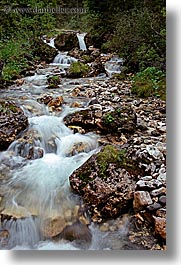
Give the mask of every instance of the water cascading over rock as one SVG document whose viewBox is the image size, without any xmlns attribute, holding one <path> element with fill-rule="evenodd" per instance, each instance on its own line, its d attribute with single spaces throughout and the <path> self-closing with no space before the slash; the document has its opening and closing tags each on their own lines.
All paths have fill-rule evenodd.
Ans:
<svg viewBox="0 0 181 265">
<path fill-rule="evenodd" d="M 87 49 L 84 38 L 86 34 L 87 33 L 77 33 L 77 37 L 79 42 L 79 46 L 80 50 L 86 51 Z"/>
<path fill-rule="evenodd" d="M 44 151 L 41 156 L 33 160 L 24 160 L 24 164 L 19 167 L 14 166 L 10 174 L 10 178 L 4 183 L 4 188 L 6 192 L 3 195 L 3 205 L 4 209 L 1 214 L 4 221 L 3 228 L 8 230 L 10 234 L 16 233 L 16 237 L 11 237 L 9 244 L 10 247 L 17 244 L 24 244 L 33 245 L 43 238 L 51 238 L 60 234 L 64 231 L 65 236 L 69 233 L 70 227 L 67 231 L 67 226 L 71 227 L 75 222 L 86 227 L 86 218 L 83 218 L 80 212 L 79 202 L 71 198 L 71 193 L 69 183 L 69 176 L 74 170 L 82 165 L 97 149 L 97 138 L 92 134 L 82 135 L 78 133 L 74 135 L 71 130 L 64 125 L 61 117 L 56 117 L 44 115 L 42 116 L 29 118 L 29 132 L 33 131 L 37 133 L 26 146 L 25 150 L 28 155 L 28 148 L 39 148 Z M 18 139 L 9 147 L 8 151 L 1 154 L 1 161 L 8 160 L 12 160 L 12 158 L 21 156 L 21 151 L 25 143 Z M 22 140 L 28 142 L 28 137 Z M 28 231 L 32 234 L 28 238 Z"/>
<path fill-rule="evenodd" d="M 53 64 L 59 64 L 63 66 L 64 68 L 69 67 L 72 62 L 76 62 L 78 60 L 75 58 L 67 55 L 67 53 L 63 53 L 59 52 L 55 58 L 54 57 Z"/>
<path fill-rule="evenodd" d="M 122 70 L 123 60 L 123 59 L 116 56 L 113 57 L 108 61 L 105 63 L 105 69 L 109 77 L 110 75 L 110 77 L 114 74 L 120 74 Z"/>
</svg>

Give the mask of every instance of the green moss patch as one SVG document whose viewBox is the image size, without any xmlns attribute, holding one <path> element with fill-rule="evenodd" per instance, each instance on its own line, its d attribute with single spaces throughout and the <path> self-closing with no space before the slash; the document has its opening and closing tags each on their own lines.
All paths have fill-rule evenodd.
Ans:
<svg viewBox="0 0 181 265">
<path fill-rule="evenodd" d="M 88 72 L 90 68 L 89 66 L 83 63 L 79 62 L 73 62 L 70 67 L 69 72 L 69 76 L 77 78 L 86 76 L 86 75 Z"/>
</svg>

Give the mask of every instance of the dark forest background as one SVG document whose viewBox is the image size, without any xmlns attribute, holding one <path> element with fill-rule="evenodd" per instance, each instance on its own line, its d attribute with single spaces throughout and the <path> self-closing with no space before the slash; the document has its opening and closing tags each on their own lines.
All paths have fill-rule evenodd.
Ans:
<svg viewBox="0 0 181 265">
<path fill-rule="evenodd" d="M 3 78 L 8 80 L 20 72 L 25 67 L 30 59 L 34 60 L 38 60 L 35 55 L 35 43 L 39 37 L 46 34 L 50 37 L 55 35 L 63 29 L 71 29 L 89 33 L 94 44 L 94 46 L 99 48 L 104 52 L 114 52 L 124 59 L 125 71 L 133 73 L 137 73 L 137 77 L 144 79 L 148 77 L 157 85 L 159 80 L 161 87 L 165 81 L 166 61 L 166 0 L 118 0 L 114 1 L 110 0 L 54 0 L 50 1 L 32 0 L 22 0 L 18 1 L 14 0 L 2 0 L 0 4 L 0 61 L 4 63 Z M 50 8 L 58 6 L 70 8 L 77 7 L 81 7 L 86 8 L 87 12 L 82 14 L 66 14 L 44 13 L 30 13 L 12 12 L 16 8 Z"/>
</svg>

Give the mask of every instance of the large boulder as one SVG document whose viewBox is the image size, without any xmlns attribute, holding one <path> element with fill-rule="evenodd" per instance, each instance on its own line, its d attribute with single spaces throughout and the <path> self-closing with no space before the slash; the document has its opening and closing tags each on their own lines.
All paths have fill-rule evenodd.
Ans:
<svg viewBox="0 0 181 265">
<path fill-rule="evenodd" d="M 59 34 L 55 39 L 55 47 L 60 51 L 69 51 L 76 47 L 79 47 L 78 39 L 75 33 L 73 32 L 63 32 Z"/>
<path fill-rule="evenodd" d="M 6 100 L 0 100 L 0 150 L 5 150 L 16 138 L 18 134 L 28 126 L 28 120 L 23 111 L 14 101 Z"/>
<path fill-rule="evenodd" d="M 57 50 L 54 48 L 45 43 L 44 43 L 42 39 L 37 38 L 37 39 L 34 40 L 33 45 L 33 55 L 39 57 L 41 61 L 45 61 L 47 63 L 52 63 L 53 61 L 53 60 L 57 54 Z"/>
<path fill-rule="evenodd" d="M 86 132 L 88 131 L 95 130 L 99 130 L 102 134 L 106 134 L 110 133 L 113 135 L 121 135 L 122 133 L 127 134 L 131 134 L 135 132 L 137 123 L 137 118 L 135 113 L 133 109 L 129 104 L 115 108 L 113 111 L 107 112 L 106 111 L 103 115 L 102 107 L 97 104 L 93 104 L 93 106 L 90 106 L 90 109 L 82 110 L 73 114 L 71 114 L 65 117 L 65 124 L 68 126 L 74 125 L 79 126 L 86 130 Z"/>
<path fill-rule="evenodd" d="M 128 160 L 125 155 L 123 150 L 119 150 L 111 145 L 107 145 L 97 154 L 93 155 L 85 164 L 75 171 L 70 177 L 70 184 L 73 190 L 82 196 L 86 205 L 88 206 L 91 213 L 92 220 L 95 222 L 100 222 L 107 218 L 113 218 L 124 212 L 128 212 L 132 204 L 135 188 L 135 180 L 141 172 L 135 162 Z"/>
</svg>

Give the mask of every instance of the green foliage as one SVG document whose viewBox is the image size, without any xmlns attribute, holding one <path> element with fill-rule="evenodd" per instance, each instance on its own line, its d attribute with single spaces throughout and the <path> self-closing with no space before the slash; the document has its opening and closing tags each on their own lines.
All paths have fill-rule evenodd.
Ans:
<svg viewBox="0 0 181 265">
<path fill-rule="evenodd" d="M 82 58 L 83 59 L 85 63 L 90 63 L 92 60 L 90 56 L 88 55 L 83 55 Z"/>
<path fill-rule="evenodd" d="M 89 70 L 89 66 L 78 61 L 79 62 L 73 62 L 70 67 L 69 72 L 72 77 L 83 77 L 87 74 Z"/>
<path fill-rule="evenodd" d="M 55 23 L 55 17 L 50 13 L 24 13 L 20 11 L 20 8 L 40 8 L 49 5 L 47 1 L 36 1 L 32 0 L 26 1 L 19 1 L 13 0 L 11 1 L 2 1 L 0 5 L 0 9 L 3 10 L 4 7 L 10 7 L 10 12 L 6 13 L 1 11 L 0 24 L 0 35 L 1 39 L 0 44 L 0 59 L 4 64 L 2 75 L 2 80 L 9 80 L 15 78 L 19 76 L 21 72 L 27 68 L 30 60 L 33 60 L 35 46 L 34 43 L 35 39 L 45 34 L 54 27 Z M 15 7 L 18 11 L 14 12 Z"/>
<path fill-rule="evenodd" d="M 123 164 L 126 158 L 125 155 L 125 150 L 119 150 L 114 147 L 115 146 L 110 145 L 106 145 L 102 151 L 97 154 L 97 161 L 99 168 L 99 172 L 100 176 L 105 177 L 107 168 L 110 163 L 117 163 L 118 165 Z"/>
<path fill-rule="evenodd" d="M 48 81 L 48 88 L 57 88 L 58 86 L 61 82 L 60 76 L 55 75 L 50 77 L 49 77 L 47 81 Z"/>
<path fill-rule="evenodd" d="M 164 101 L 166 98 L 166 80 L 165 73 L 164 73 L 156 68 L 154 67 L 148 67 L 143 71 L 136 74 L 133 79 L 132 90 L 131 90 L 133 94 L 135 94 L 139 97 L 145 97 L 154 96 L 161 97 Z"/>
<path fill-rule="evenodd" d="M 166 61 L 166 41 L 165 30 L 166 24 L 165 17 L 160 13 L 156 13 L 146 8 L 140 10 L 134 9 L 128 12 L 124 12 L 120 15 L 119 20 L 116 25 L 115 33 L 112 38 L 108 43 L 108 48 L 117 51 L 121 57 L 125 58 L 125 64 L 132 72 L 141 71 L 148 67 L 156 67 L 160 69 L 165 70 Z"/>
<path fill-rule="evenodd" d="M 26 57 L 25 58 L 26 51 L 27 53 L 25 46 L 23 47 L 21 40 L 20 40 L 16 42 L 12 40 L 10 40 L 4 46 L 4 43 L 0 42 L 0 58 L 5 64 L 4 68 L 3 66 L 2 77 L 3 79 L 8 80 L 12 79 L 13 77 L 17 77 L 23 69 L 27 67 L 28 65 L 28 61 Z"/>
<path fill-rule="evenodd" d="M 105 123 L 107 124 L 111 124 L 115 119 L 109 112 L 108 115 L 107 113 L 104 119 Z"/>
<path fill-rule="evenodd" d="M 12 104 L 8 103 L 3 100 L 0 100 L 0 112 L 3 113 L 10 114 L 11 112 L 15 113 L 19 111 L 18 110 L 16 106 Z"/>
</svg>

